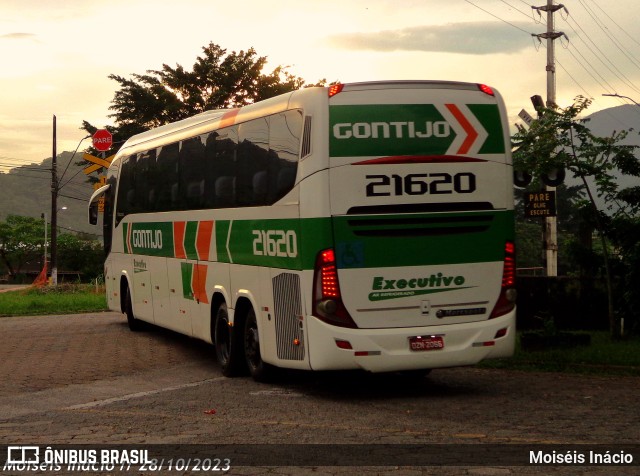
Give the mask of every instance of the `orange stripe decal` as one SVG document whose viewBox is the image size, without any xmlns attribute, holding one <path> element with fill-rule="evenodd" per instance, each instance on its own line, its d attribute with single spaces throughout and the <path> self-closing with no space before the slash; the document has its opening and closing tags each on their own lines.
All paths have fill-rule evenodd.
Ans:
<svg viewBox="0 0 640 476">
<path fill-rule="evenodd" d="M 198 265 L 194 265 L 192 281 L 192 286 L 194 297 L 199 303 L 209 303 L 206 291 L 206 285 L 207 273 L 208 265 Z"/>
<path fill-rule="evenodd" d="M 186 259 L 186 252 L 184 246 L 184 241 L 186 225 L 186 222 L 173 222 L 174 254 L 176 258 Z"/>
<path fill-rule="evenodd" d="M 455 104 L 446 104 L 447 109 L 450 111 L 463 128 L 467 134 L 466 140 L 465 139 L 456 154 L 464 154 L 468 153 L 470 148 L 477 138 L 479 134 L 473 127 Z"/>
<path fill-rule="evenodd" d="M 240 108 L 238 108 L 230 110 L 222 115 L 221 120 L 219 126 L 221 128 L 229 126 L 234 124 L 235 122 L 236 117 L 239 112 Z"/>
<path fill-rule="evenodd" d="M 201 221 L 199 223 L 196 240 L 196 247 L 198 255 L 198 260 L 208 261 L 213 229 L 214 221 Z"/>
</svg>

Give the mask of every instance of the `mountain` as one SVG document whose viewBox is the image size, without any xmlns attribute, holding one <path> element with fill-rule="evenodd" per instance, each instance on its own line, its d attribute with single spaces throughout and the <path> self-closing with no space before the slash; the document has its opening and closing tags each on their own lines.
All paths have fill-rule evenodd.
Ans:
<svg viewBox="0 0 640 476">
<path fill-rule="evenodd" d="M 19 215 L 40 218 L 44 212 L 50 222 L 51 210 L 51 173 L 52 161 L 49 157 L 39 164 L 33 164 L 12 169 L 7 173 L 0 173 L 0 220 L 4 220 L 9 215 Z M 77 155 L 73 158 L 71 152 L 63 152 L 57 156 L 57 166 L 60 188 L 58 200 L 58 224 L 63 232 L 71 230 L 101 235 L 102 230 L 97 226 L 88 225 L 87 208 L 88 201 L 93 191 L 93 185 L 87 182 L 87 176 L 82 172 L 86 164 L 74 165 L 81 160 L 81 155 Z"/>
<path fill-rule="evenodd" d="M 595 135 L 602 137 L 610 136 L 615 131 L 627 130 L 632 129 L 621 144 L 640 146 L 640 106 L 632 105 L 624 105 L 616 107 L 602 110 L 588 116 L 589 121 L 586 124 Z M 640 177 L 622 176 L 618 175 L 618 182 L 621 188 L 640 185 Z M 640 149 L 636 152 L 636 156 L 640 158 Z"/>
</svg>

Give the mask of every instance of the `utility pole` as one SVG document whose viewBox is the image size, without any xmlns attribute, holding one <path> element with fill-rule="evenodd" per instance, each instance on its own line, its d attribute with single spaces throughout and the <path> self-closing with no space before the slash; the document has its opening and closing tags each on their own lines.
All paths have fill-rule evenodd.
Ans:
<svg viewBox="0 0 640 476">
<path fill-rule="evenodd" d="M 52 160 L 52 171 L 51 194 L 52 198 L 51 203 L 51 271 L 51 282 L 53 286 L 57 286 L 57 197 L 58 193 L 57 170 L 57 146 L 56 142 L 57 138 L 56 125 L 56 116 L 53 114 L 53 137 Z"/>
<path fill-rule="evenodd" d="M 555 50 L 554 41 L 562 36 L 567 36 L 562 32 L 556 32 L 554 25 L 554 13 L 559 10 L 565 8 L 563 4 L 554 4 L 553 0 L 547 0 L 547 5 L 539 7 L 531 7 L 539 12 L 546 12 L 547 18 L 547 32 L 540 34 L 533 34 L 540 40 L 545 39 L 547 48 L 547 63 L 546 67 L 547 75 L 547 97 L 546 104 L 547 108 L 556 108 L 556 103 Z M 545 217 L 544 235 L 544 239 L 546 251 L 546 260 L 547 276 L 557 276 L 558 241 L 557 234 L 557 216 L 552 217 Z M 546 186 L 546 190 L 555 192 L 556 187 Z"/>
</svg>

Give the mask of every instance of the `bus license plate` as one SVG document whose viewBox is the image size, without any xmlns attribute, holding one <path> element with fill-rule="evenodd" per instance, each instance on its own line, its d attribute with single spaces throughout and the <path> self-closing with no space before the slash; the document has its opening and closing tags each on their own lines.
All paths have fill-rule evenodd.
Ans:
<svg viewBox="0 0 640 476">
<path fill-rule="evenodd" d="M 444 340 L 442 336 L 415 336 L 409 338 L 409 343 L 411 351 L 426 351 L 444 349 Z"/>
</svg>

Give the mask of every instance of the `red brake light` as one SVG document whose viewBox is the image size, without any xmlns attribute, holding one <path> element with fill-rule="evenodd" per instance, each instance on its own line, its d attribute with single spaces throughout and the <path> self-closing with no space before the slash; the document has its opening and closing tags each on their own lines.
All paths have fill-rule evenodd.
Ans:
<svg viewBox="0 0 640 476">
<path fill-rule="evenodd" d="M 508 240 L 505 244 L 505 254 L 503 268 L 503 272 L 500 295 L 490 316 L 490 319 L 504 315 L 514 309 L 516 300 L 515 277 L 516 273 L 515 254 L 515 244 Z"/>
<path fill-rule="evenodd" d="M 344 85 L 339 83 L 339 84 L 330 85 L 328 93 L 329 98 L 330 98 L 342 92 Z"/>
<path fill-rule="evenodd" d="M 337 266 L 333 249 L 326 249 L 317 254 L 314 277 L 313 302 L 313 315 L 317 317 L 323 321 L 336 326 L 355 328 L 357 327 L 342 302 L 338 277 Z"/>
<path fill-rule="evenodd" d="M 478 84 L 478 86 L 479 90 L 491 96 L 493 96 L 495 95 L 493 89 L 487 85 L 483 84 Z"/>
<path fill-rule="evenodd" d="M 510 288 L 515 286 L 515 276 L 516 272 L 515 257 L 515 246 L 513 242 L 506 242 L 505 247 L 504 269 L 503 271 L 502 288 Z"/>
</svg>

